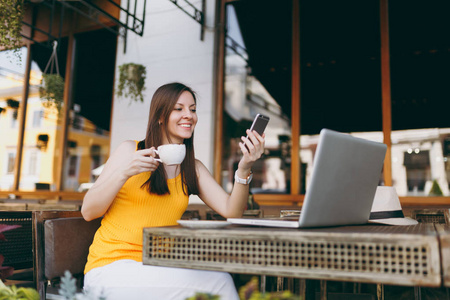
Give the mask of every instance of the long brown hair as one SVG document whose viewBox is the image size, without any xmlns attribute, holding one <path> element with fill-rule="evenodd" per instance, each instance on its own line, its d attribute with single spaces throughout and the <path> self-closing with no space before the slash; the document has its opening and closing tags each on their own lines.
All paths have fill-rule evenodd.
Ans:
<svg viewBox="0 0 450 300">
<path fill-rule="evenodd" d="M 170 116 L 181 94 L 186 91 L 193 96 L 195 103 L 197 102 L 195 92 L 189 87 L 181 83 L 173 82 L 162 86 L 157 89 L 152 98 L 150 109 L 148 125 L 145 139 L 138 144 L 139 149 L 154 147 L 156 148 L 162 144 L 164 133 L 171 143 L 167 124 Z M 183 185 L 183 190 L 184 194 L 189 195 L 193 194 L 197 195 L 199 192 L 198 183 L 195 165 L 195 157 L 193 144 L 194 134 L 188 139 L 183 139 L 186 146 L 186 156 L 181 165 L 180 171 Z M 167 175 L 161 163 L 156 170 L 152 172 L 149 178 L 141 187 L 147 186 L 149 193 L 154 193 L 159 195 L 170 194 L 167 182 Z"/>
</svg>

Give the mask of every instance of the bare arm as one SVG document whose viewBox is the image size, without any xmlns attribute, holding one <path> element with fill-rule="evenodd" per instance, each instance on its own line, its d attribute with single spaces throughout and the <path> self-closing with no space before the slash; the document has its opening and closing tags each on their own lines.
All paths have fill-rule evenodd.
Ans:
<svg viewBox="0 0 450 300">
<path fill-rule="evenodd" d="M 246 204 L 248 199 L 249 191 L 249 185 L 235 183 L 231 194 L 226 193 L 220 185 L 215 180 L 204 165 L 200 162 L 198 160 L 196 164 L 199 181 L 200 196 L 199 196 L 206 204 L 225 218 L 242 216 Z M 250 173 L 253 163 L 260 158 L 264 151 L 264 134 L 262 137 L 254 131 L 250 133 L 249 129 L 247 132 L 249 139 L 242 137 L 242 142 L 240 146 L 243 156 L 238 165 L 237 173 L 240 178 L 246 178 Z"/>
<path fill-rule="evenodd" d="M 84 197 L 81 212 L 85 220 L 89 221 L 103 216 L 110 206 L 119 191 L 128 179 L 132 176 L 143 172 L 154 171 L 159 164 L 153 157 L 155 156 L 153 148 L 135 151 L 136 145 L 135 141 L 125 141 L 114 151 L 108 160 L 101 174 L 94 184 L 89 190 Z"/>
</svg>

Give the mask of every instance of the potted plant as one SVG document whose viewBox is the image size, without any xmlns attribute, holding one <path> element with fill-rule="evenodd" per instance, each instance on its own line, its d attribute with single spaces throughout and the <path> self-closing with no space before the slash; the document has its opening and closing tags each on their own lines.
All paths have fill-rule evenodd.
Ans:
<svg viewBox="0 0 450 300">
<path fill-rule="evenodd" d="M 21 30 L 22 32 L 23 6 L 23 0 L 2 0 L 0 3 L 0 11 L 2 15 L 8 17 L 1 17 L 0 26 L 0 48 L 4 48 L 6 50 L 13 50 L 13 55 L 21 61 L 21 54 L 20 49 L 22 41 Z"/>
<path fill-rule="evenodd" d="M 15 286 L 6 286 L 1 280 L 0 283 L 0 299 L 21 300 L 39 300 L 40 298 L 38 293 L 35 289 L 31 288 L 20 287 L 18 288 Z"/>
<path fill-rule="evenodd" d="M 40 96 L 44 107 L 49 108 L 55 108 L 60 112 L 64 99 L 64 79 L 58 74 L 44 74 L 41 83 L 41 87 L 39 88 Z"/>
<path fill-rule="evenodd" d="M 2 254 L 0 254 L 0 281 L 12 275 L 14 270 L 12 267 L 6 266 L 2 266 L 4 259 L 4 258 Z M 6 239 L 3 233 L 3 232 L 7 231 L 20 227 L 20 225 L 12 225 L 0 224 L 0 240 L 4 240 Z"/>
<path fill-rule="evenodd" d="M 215 295 L 204 293 L 197 292 L 194 296 L 184 299 L 187 300 L 220 300 L 220 297 L 217 295 Z"/>
<path fill-rule="evenodd" d="M 145 66 L 138 64 L 130 63 L 119 65 L 119 80 L 117 90 L 117 95 L 121 97 L 129 97 L 133 101 L 144 101 L 142 92 L 145 90 L 146 68 Z"/>
<path fill-rule="evenodd" d="M 33 300 L 39 300 L 39 295 L 35 289 L 31 288 L 19 287 L 18 289 L 15 285 L 10 286 L 6 286 L 3 282 L 6 278 L 12 275 L 14 270 L 12 267 L 6 266 L 2 266 L 4 259 L 3 255 L 0 254 L 0 299 L 9 299 L 14 300 L 12 299 Z M 12 225 L 0 224 L 0 240 L 5 240 L 5 235 L 4 237 L 3 232 L 14 229 L 20 227 L 20 225 Z"/>
<path fill-rule="evenodd" d="M 239 296 L 240 300 L 302 300 L 303 298 L 299 296 L 295 295 L 291 292 L 287 290 L 286 291 L 274 292 L 261 293 L 258 288 L 259 284 L 259 281 L 257 277 L 252 277 L 251 280 L 244 285 L 239 288 Z M 197 292 L 191 297 L 184 299 L 187 300 L 221 300 L 220 296 L 206 293 Z"/>
<path fill-rule="evenodd" d="M 261 293 L 258 288 L 259 284 L 259 281 L 257 277 L 252 277 L 250 281 L 239 289 L 239 298 L 242 300 L 302 300 L 302 297 L 295 295 L 288 290 L 284 291 L 276 292 Z"/>
</svg>

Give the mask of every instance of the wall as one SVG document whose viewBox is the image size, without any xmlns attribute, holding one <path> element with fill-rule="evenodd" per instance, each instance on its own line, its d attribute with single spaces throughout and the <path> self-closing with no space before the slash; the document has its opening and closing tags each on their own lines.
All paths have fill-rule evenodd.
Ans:
<svg viewBox="0 0 450 300">
<path fill-rule="evenodd" d="M 113 103 L 113 109 L 111 135 L 111 148 L 112 152 L 123 141 L 129 139 L 142 140 L 145 135 L 151 98 L 155 90 L 163 84 L 175 81 L 179 81 L 190 86 L 196 91 L 198 96 L 197 111 L 199 120 L 195 132 L 195 143 L 196 157 L 202 161 L 211 172 L 213 171 L 214 129 L 214 93 L 213 86 L 214 72 L 213 68 L 214 60 L 214 27 L 215 0 L 206 0 L 206 27 L 203 41 L 200 40 L 201 26 L 187 14 L 168 0 L 153 0 L 147 2 L 144 36 L 140 37 L 129 30 L 125 54 L 123 38 L 119 38 L 116 62 L 116 83 L 118 75 L 118 65 L 131 62 L 145 65 L 147 70 L 146 90 L 144 103 L 130 103 L 129 99 L 120 98 L 116 96 Z M 190 1 L 196 8 L 201 9 L 201 1 Z M 183 1 L 179 1 L 179 5 L 185 5 Z"/>
</svg>

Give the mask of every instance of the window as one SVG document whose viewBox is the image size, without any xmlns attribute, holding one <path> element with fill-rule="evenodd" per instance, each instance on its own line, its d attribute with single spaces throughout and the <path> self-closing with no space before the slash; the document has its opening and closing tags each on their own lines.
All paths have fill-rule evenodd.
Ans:
<svg viewBox="0 0 450 300">
<path fill-rule="evenodd" d="M 244 1 L 239 1 L 227 6 L 227 26 L 225 68 L 225 96 L 223 116 L 223 132 L 222 141 L 223 145 L 222 168 L 222 185 L 225 190 L 231 191 L 234 181 L 234 175 L 242 155 L 239 145 L 241 136 L 245 136 L 245 130 L 250 127 L 255 116 L 259 113 L 270 117 L 269 126 L 265 129 L 266 141 L 266 154 L 253 165 L 253 179 L 249 190 L 254 194 L 268 193 L 285 194 L 289 193 L 290 183 L 290 154 L 291 130 L 288 117 L 279 103 L 286 99 L 290 99 L 290 79 L 287 75 L 290 69 L 291 59 L 290 41 L 291 29 L 289 22 L 290 11 L 285 7 L 290 5 L 288 0 L 274 6 L 270 4 L 270 11 L 262 11 L 263 4 L 249 4 Z M 281 14 L 283 21 L 279 21 L 280 31 L 253 30 L 263 24 L 257 22 L 258 18 L 270 18 L 270 14 L 277 15 Z M 264 40 L 266 44 L 276 44 L 282 51 L 275 56 L 270 53 L 270 47 L 263 48 L 251 43 L 256 40 Z M 264 61 L 282 72 L 273 72 L 269 68 L 253 69 L 249 63 L 249 56 L 255 63 Z M 267 81 L 282 86 L 283 93 L 274 93 L 273 89 L 268 88 Z M 250 6 L 258 10 L 257 14 L 247 14 Z M 245 35 L 254 35 L 253 39 L 246 42 Z M 250 32 L 242 32 L 241 26 L 245 27 Z"/>
<path fill-rule="evenodd" d="M 43 112 L 42 110 L 38 110 L 33 112 L 33 120 L 32 124 L 33 128 L 38 128 L 42 126 Z"/>
<path fill-rule="evenodd" d="M 279 132 L 279 153 L 274 152 L 267 143 L 266 148 L 275 156 L 266 158 L 268 168 L 257 170 L 265 174 L 267 182 L 261 187 L 276 186 L 275 173 L 269 169 L 285 170 L 286 193 L 291 194 L 289 199 L 302 199 L 296 195 L 305 193 L 311 171 L 318 134 L 323 127 L 349 133 L 359 137 L 389 144 L 387 159 L 379 184 L 392 184 L 400 196 L 450 196 L 450 120 L 447 116 L 450 107 L 449 72 L 450 41 L 446 38 L 450 35 L 449 2 L 373 1 L 338 2 L 330 0 L 319 1 L 292 1 L 287 1 L 274 8 L 269 0 L 231 1 L 226 7 L 226 19 L 219 22 L 226 23 L 225 44 L 224 115 L 223 119 L 222 176 L 224 182 L 232 180 L 225 156 L 233 152 L 232 143 L 228 143 L 229 130 L 234 131 L 233 123 L 227 120 L 232 117 L 233 99 L 238 97 L 259 105 L 258 110 L 264 110 L 259 101 L 251 101 L 254 87 L 250 78 L 259 83 L 276 102 L 288 118 L 288 134 Z M 242 40 L 229 43 L 229 38 L 238 29 Z M 238 75 L 236 63 L 240 57 L 242 71 Z M 237 45 L 242 45 L 247 56 L 240 55 Z M 236 111 L 242 113 L 246 106 L 240 105 Z M 241 84 L 226 88 L 240 79 Z M 298 54 L 286 50 L 299 48 Z M 280 125 L 270 122 L 268 128 Z M 389 39 L 389 49 L 383 43 Z M 387 9 L 381 4 L 389 2 Z M 268 188 L 261 193 L 270 193 Z M 299 135 L 292 135 L 299 129 Z"/>
<path fill-rule="evenodd" d="M 37 158 L 38 154 L 35 152 L 31 152 L 29 156 L 28 167 L 28 175 L 38 175 L 37 169 L 38 157 Z"/>
<path fill-rule="evenodd" d="M 17 185 L 20 191 L 34 191 L 36 180 L 53 185 L 57 191 L 69 190 L 76 191 L 80 182 L 89 182 L 91 178 L 91 167 L 89 153 L 89 147 L 94 143 L 102 147 L 99 161 L 106 161 L 109 151 L 109 135 L 115 64 L 117 36 L 105 29 L 88 32 L 77 33 L 74 55 L 69 61 L 76 61 L 71 78 L 74 106 L 71 106 L 70 116 L 77 115 L 74 132 L 70 117 L 64 125 L 61 113 L 51 107 L 44 106 L 39 96 L 39 87 L 42 77 L 42 67 L 47 65 L 49 58 L 48 49 L 38 44 L 32 44 L 30 53 L 26 47 L 20 49 L 22 61 L 11 61 L 10 57 L 16 58 L 10 51 L 0 51 L 0 64 L 2 68 L 2 76 L 0 76 L 0 106 L 1 110 L 0 127 L 1 136 L 0 143 L 0 152 L 3 156 L 2 171 L 9 176 L 0 176 L 0 191 L 10 191 Z M 20 110 L 22 96 L 25 80 L 27 55 L 32 53 L 28 96 L 25 119 L 25 124 L 21 124 L 18 114 Z M 65 74 L 67 50 L 72 47 L 71 39 L 64 35 L 58 42 L 58 53 L 60 73 Z M 16 157 L 20 161 L 21 170 L 15 170 L 15 154 L 6 154 L 15 148 L 23 144 L 21 157 Z M 67 139 L 73 141 L 66 144 L 62 139 L 66 130 L 70 133 Z M 21 125 L 25 128 L 24 135 L 20 137 Z M 92 51 L 88 46 L 94 45 L 96 50 Z M 91 86 L 94 79 L 98 84 Z M 17 104 L 13 105 L 11 100 L 16 100 Z M 60 159 L 64 153 L 65 160 Z M 18 143 L 19 138 L 23 139 Z"/>
<path fill-rule="evenodd" d="M 80 116 L 76 115 L 75 116 L 73 119 L 73 121 L 72 128 L 74 129 L 81 130 L 83 127 L 83 120 Z"/>
<path fill-rule="evenodd" d="M 15 162 L 15 153 L 8 153 L 7 156 L 7 174 L 12 174 L 14 172 Z"/>
<path fill-rule="evenodd" d="M 68 175 L 72 177 L 75 176 L 76 176 L 77 170 L 78 157 L 76 156 L 70 156 L 69 159 L 69 166 Z"/>
<path fill-rule="evenodd" d="M 450 79 L 449 68 L 450 41 L 446 38 L 450 35 L 450 21 L 447 15 L 450 5 L 448 1 L 433 1 L 425 3 L 406 1 L 389 1 L 390 66 L 391 88 L 392 131 L 391 135 L 392 143 L 392 180 L 399 196 L 450 196 L 448 183 L 450 179 L 446 170 L 446 161 L 447 157 L 446 140 L 450 132 L 450 123 L 447 114 L 450 108 L 448 83 Z"/>
</svg>

